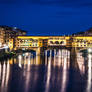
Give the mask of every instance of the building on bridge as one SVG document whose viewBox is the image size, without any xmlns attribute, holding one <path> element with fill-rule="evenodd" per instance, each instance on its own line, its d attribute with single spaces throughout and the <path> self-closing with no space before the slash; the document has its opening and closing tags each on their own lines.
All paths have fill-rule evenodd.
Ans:
<svg viewBox="0 0 92 92">
<path fill-rule="evenodd" d="M 51 36 L 53 37 L 48 37 L 48 46 L 66 46 L 67 45 L 67 41 L 68 41 L 70 37 L 68 36 Z"/>
<path fill-rule="evenodd" d="M 18 36 L 16 39 L 16 41 L 15 45 L 16 49 L 29 49 L 41 47 L 56 47 L 54 46 L 58 47 L 57 46 L 61 47 L 65 46 L 66 47 L 79 47 L 77 48 L 86 47 L 92 47 L 92 36 Z"/>
<path fill-rule="evenodd" d="M 87 49 L 88 47 L 92 47 L 92 36 L 75 36 L 75 37 L 72 37 L 72 40 L 71 39 L 69 40 L 70 44 L 68 45 L 70 47 L 71 46 L 71 47 L 79 47 L 80 48 L 80 47 L 83 47 L 83 48 L 86 47 Z M 72 44 L 70 45 L 70 44 Z"/>
<path fill-rule="evenodd" d="M 3 28 L 0 28 L 0 46 L 1 48 L 4 43 L 5 31 L 4 33 Z"/>
<path fill-rule="evenodd" d="M 80 47 L 85 48 L 92 47 L 92 36 L 88 35 L 80 35 L 64 36 L 25 36 L 26 34 L 26 32 L 16 28 L 12 28 L 5 26 L 1 26 L 0 29 L 0 47 L 5 46 L 3 45 L 7 45 L 10 49 L 10 50 L 25 49 L 23 50 L 27 49 L 31 49 L 36 50 L 38 48 L 45 48 L 54 47 L 52 48 L 57 47 L 71 47 L 82 48 Z M 89 30 L 88 33 L 90 32 Z"/>
<path fill-rule="evenodd" d="M 28 49 L 33 48 L 43 47 L 54 46 L 66 46 L 67 44 L 67 40 L 69 40 L 69 37 L 61 36 L 18 36 L 16 40 L 16 49 L 22 49 L 20 48 L 25 49 L 27 49 L 30 48 Z"/>
<path fill-rule="evenodd" d="M 0 46 L 1 44 L 0 48 L 1 46 L 2 48 L 6 46 L 7 46 L 12 50 L 15 46 L 16 37 L 18 36 L 22 36 L 26 35 L 26 31 L 24 31 L 15 27 L 1 26 L 0 27 Z"/>
<path fill-rule="evenodd" d="M 16 48 L 14 49 L 31 49 L 41 47 L 39 48 L 44 47 L 48 46 L 48 37 L 44 37 L 43 35 L 43 37 L 37 36 L 18 36 L 16 39 L 16 43 L 15 44 Z"/>
</svg>

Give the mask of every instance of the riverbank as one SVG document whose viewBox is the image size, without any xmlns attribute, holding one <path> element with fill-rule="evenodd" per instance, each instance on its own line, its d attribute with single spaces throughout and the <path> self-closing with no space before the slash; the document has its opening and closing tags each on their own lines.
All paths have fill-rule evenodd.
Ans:
<svg viewBox="0 0 92 92">
<path fill-rule="evenodd" d="M 5 59 L 10 58 L 16 55 L 16 53 L 14 52 L 3 52 L 1 53 L 0 54 L 0 60 L 4 60 Z"/>
<path fill-rule="evenodd" d="M 7 52 L 0 52 L 0 61 L 10 58 L 15 57 L 20 54 L 28 52 L 30 52 L 34 53 L 34 51 L 30 50 L 24 50 L 26 51 L 22 50 L 13 50 L 15 51 Z"/>
</svg>

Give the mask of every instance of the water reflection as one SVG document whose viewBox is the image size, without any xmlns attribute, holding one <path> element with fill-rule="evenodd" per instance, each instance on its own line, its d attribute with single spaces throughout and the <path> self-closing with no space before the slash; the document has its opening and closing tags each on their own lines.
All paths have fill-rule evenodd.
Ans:
<svg viewBox="0 0 92 92">
<path fill-rule="evenodd" d="M 81 74 L 84 74 L 85 72 L 84 59 L 82 56 L 82 53 L 77 53 L 77 61 L 79 69 Z"/>
<path fill-rule="evenodd" d="M 6 61 L 0 62 L 0 92 L 90 92 L 92 91 L 91 87 L 92 73 L 92 55 L 90 54 L 87 55 L 89 56 L 83 57 L 81 52 L 80 54 L 79 52 L 75 54 L 77 56 L 72 57 L 72 59 L 70 58 L 71 52 L 65 49 L 57 49 L 59 50 L 54 49 L 54 50 L 47 51 L 46 49 L 45 54 L 46 55 L 42 56 L 38 55 L 36 56 L 31 53 L 24 53 L 17 56 L 19 57 L 13 58 L 12 58 Z M 72 62 L 74 66 L 72 68 L 71 66 Z"/>
<path fill-rule="evenodd" d="M 52 59 L 51 55 L 51 51 L 50 50 L 50 55 L 47 66 L 47 70 L 46 83 L 45 92 L 49 92 L 50 81 L 51 75 L 51 63 Z"/>
<path fill-rule="evenodd" d="M 91 92 L 91 88 L 92 76 L 92 55 L 90 53 L 88 56 L 88 73 L 87 86 L 87 92 Z"/>
<path fill-rule="evenodd" d="M 10 73 L 10 67 L 9 60 L 6 62 L 0 63 L 0 92 L 7 92 L 8 86 L 9 77 Z"/>
<path fill-rule="evenodd" d="M 67 76 L 68 76 L 67 72 L 68 74 L 67 70 L 68 72 L 67 67 L 68 69 L 67 64 L 67 59 L 68 58 L 64 57 L 63 66 L 62 79 L 61 87 L 62 86 L 61 88 L 61 92 L 65 92 L 66 91 L 66 87 L 68 79 Z"/>
</svg>

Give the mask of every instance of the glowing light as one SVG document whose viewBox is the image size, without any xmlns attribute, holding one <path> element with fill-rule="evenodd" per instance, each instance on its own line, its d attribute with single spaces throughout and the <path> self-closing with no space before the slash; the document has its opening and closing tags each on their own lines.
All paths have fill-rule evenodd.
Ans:
<svg viewBox="0 0 92 92">
<path fill-rule="evenodd" d="M 22 56 L 20 54 L 18 58 L 19 58 L 19 66 L 21 69 L 22 65 L 21 63 L 22 57 Z"/>
<path fill-rule="evenodd" d="M 47 49 L 45 52 L 45 65 L 47 65 Z"/>
<path fill-rule="evenodd" d="M 47 74 L 46 87 L 45 92 L 48 92 L 49 90 L 50 81 L 51 73 L 51 56 L 50 56 L 47 69 Z"/>
<path fill-rule="evenodd" d="M 90 47 L 88 50 L 89 53 L 92 52 L 92 49 Z"/>
<path fill-rule="evenodd" d="M 58 65 L 60 68 L 61 64 L 61 50 L 59 50 L 59 58 Z"/>
<path fill-rule="evenodd" d="M 27 70 L 23 72 L 25 73 L 22 75 L 24 75 L 26 79 L 25 82 L 25 90 L 24 88 L 25 92 L 28 92 L 29 85 L 29 81 L 31 76 L 29 72 L 31 67 L 30 66 L 30 53 L 28 59 L 25 58 L 24 69 L 25 69 Z M 26 64 L 26 65 L 25 66 L 25 64 Z M 27 71 L 27 72 L 26 73 L 26 71 Z"/>
<path fill-rule="evenodd" d="M 67 58 L 64 57 L 64 61 L 62 62 L 64 62 L 63 66 L 64 64 L 63 68 L 63 72 L 62 79 L 63 77 L 62 83 L 62 87 L 61 92 L 65 92 L 66 86 L 66 84 L 67 80 L 66 82 L 67 78 Z"/>
<path fill-rule="evenodd" d="M 20 55 L 18 56 L 19 60 L 22 59 L 22 56 Z"/>
<path fill-rule="evenodd" d="M 27 56 L 30 54 L 26 53 L 24 54 Z"/>
<path fill-rule="evenodd" d="M 25 54 L 22 55 L 25 56 Z"/>
<path fill-rule="evenodd" d="M 0 81 L 1 79 L 0 84 L 1 84 L 0 88 L 0 92 L 7 92 L 7 87 L 8 89 L 7 85 L 8 86 L 9 77 L 10 71 L 10 65 L 8 60 L 7 64 L 6 64 L 5 60 L 3 64 L 0 63 L 0 78 L 1 78 Z M 2 71 L 1 70 L 2 68 Z M 2 72 L 2 75 L 1 73 Z"/>
<path fill-rule="evenodd" d="M 92 72 L 91 68 L 91 64 L 92 60 L 91 62 L 92 57 L 89 53 L 88 58 L 88 75 L 87 88 L 87 92 L 91 92 L 91 76 L 92 78 L 91 72 Z"/>
<path fill-rule="evenodd" d="M 2 73 L 3 71 L 2 76 L 2 80 L 1 85 L 2 89 L 1 92 L 4 92 L 5 88 L 4 90 L 4 86 L 6 75 L 6 68 L 5 63 L 4 61 L 3 68 Z"/>
<path fill-rule="evenodd" d="M 82 53 L 77 53 L 77 61 L 80 71 L 81 74 L 85 73 L 85 69 L 84 62 L 84 58 L 82 57 Z"/>
<path fill-rule="evenodd" d="M 0 48 L 2 45 L 2 43 L 0 43 Z"/>
<path fill-rule="evenodd" d="M 9 60 L 7 63 L 7 67 L 6 70 L 7 68 L 6 73 L 6 80 L 5 84 L 6 88 L 5 86 L 5 92 L 6 92 L 8 84 L 9 79 L 10 69 Z"/>
</svg>

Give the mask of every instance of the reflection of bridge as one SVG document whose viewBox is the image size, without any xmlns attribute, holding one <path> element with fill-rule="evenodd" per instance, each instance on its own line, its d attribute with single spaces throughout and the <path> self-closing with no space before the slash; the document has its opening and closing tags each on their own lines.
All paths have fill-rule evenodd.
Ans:
<svg viewBox="0 0 92 92">
<path fill-rule="evenodd" d="M 69 48 L 67 49 L 74 47 L 79 48 L 77 49 L 83 48 L 81 49 L 92 47 L 92 37 L 87 36 L 89 37 L 84 37 L 80 36 L 78 37 L 72 36 L 74 37 L 68 36 L 18 36 L 15 42 L 16 43 L 13 43 L 11 42 L 13 46 L 11 46 L 15 48 L 13 49 L 23 49 L 23 50 L 27 49 L 31 49 L 37 51 L 39 53 L 40 53 L 44 50 L 48 49 L 49 48 L 54 48 L 52 49 L 57 48 L 67 48 L 65 49 Z"/>
<path fill-rule="evenodd" d="M 58 87 L 58 89 L 62 92 L 66 91 L 68 82 L 70 83 L 72 80 L 72 83 L 77 83 L 75 84 L 79 87 L 76 88 L 75 85 L 71 85 L 73 86 L 71 90 L 77 91 L 76 90 L 76 89 L 80 90 L 80 91 L 87 90 L 87 92 L 90 90 L 91 90 L 91 84 L 92 86 L 91 79 L 91 71 L 92 73 L 91 67 L 91 63 L 92 55 L 90 56 L 88 56 L 88 60 L 86 61 L 85 61 L 82 56 L 83 61 L 79 58 L 81 57 L 77 58 L 81 60 L 78 60 L 76 59 L 77 57 L 73 59 L 72 60 L 74 61 L 71 61 L 70 56 L 66 55 L 64 55 L 64 51 L 60 50 L 56 53 L 61 53 L 63 54 L 59 54 L 57 58 L 57 54 L 56 56 L 55 54 L 53 58 L 51 55 L 49 57 L 45 56 L 43 60 L 42 57 L 43 56 L 36 56 L 34 59 L 31 55 L 33 54 L 28 53 L 30 54 L 25 53 L 25 55 L 19 55 L 18 58 L 13 58 L 3 62 L 4 63 L 0 63 L 1 83 L 1 87 L 0 92 L 4 92 L 4 91 L 8 90 L 8 84 L 12 81 L 8 79 L 12 78 L 10 77 L 16 76 L 13 74 L 17 74 L 17 75 L 19 77 L 15 78 L 15 80 L 13 82 L 15 81 L 16 83 L 18 82 L 19 85 L 18 86 L 21 86 L 23 84 L 24 88 L 24 90 L 29 90 L 28 87 L 29 84 L 30 86 L 30 82 L 28 81 L 32 81 L 33 85 L 32 83 L 33 86 L 32 86 L 34 90 L 32 91 L 37 91 L 34 88 L 35 85 L 37 85 L 36 88 L 39 84 L 39 79 L 41 83 L 46 83 L 45 84 L 45 87 L 44 87 L 47 92 L 49 90 L 51 81 L 52 81 L 52 86 L 56 87 L 56 91 Z M 24 83 L 26 83 L 25 87 L 23 83 L 22 84 L 21 83 L 22 80 L 19 79 L 21 79 L 21 75 L 25 76 L 25 81 L 22 77 Z M 15 65 L 16 64 L 18 71 L 17 73 L 16 72 L 14 69 L 16 68 L 16 66 L 13 70 L 13 72 L 11 72 L 12 67 Z M 80 85 L 77 85 L 78 83 L 81 84 L 81 83 L 85 83 L 85 85 L 84 84 L 83 89 L 80 89 Z M 73 62 L 73 69 L 71 69 L 72 64 Z M 85 65 L 85 62 L 87 62 L 89 63 Z M 84 79 L 83 81 L 85 75 L 86 77 L 85 81 Z M 86 90 L 84 86 L 87 85 Z M 46 81 L 44 82 L 44 78 L 45 78 Z M 16 78 L 18 81 L 16 82 Z M 68 52 L 66 51 L 65 51 L 66 53 Z M 82 81 L 79 80 L 83 79 L 82 80 Z M 46 76 L 47 77 L 43 77 L 45 76 Z M 43 76 L 41 75 L 45 75 Z M 77 77 L 77 81 L 76 79 Z M 17 87 L 19 88 L 21 87 Z M 41 78 L 42 77 L 42 80 Z"/>
</svg>

